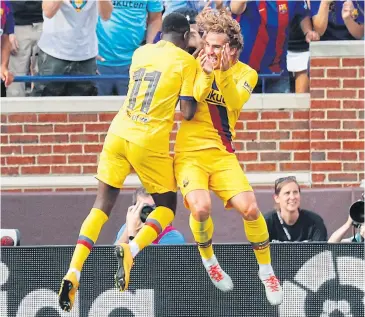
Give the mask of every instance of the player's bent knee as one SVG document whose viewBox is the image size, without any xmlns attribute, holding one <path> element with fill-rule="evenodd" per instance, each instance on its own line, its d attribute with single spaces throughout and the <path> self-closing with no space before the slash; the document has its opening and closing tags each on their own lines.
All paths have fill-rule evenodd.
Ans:
<svg viewBox="0 0 365 317">
<path fill-rule="evenodd" d="M 258 206 L 256 202 L 255 202 L 248 204 L 248 205 L 243 212 L 243 215 L 242 215 L 245 220 L 252 221 L 258 219 L 260 212 L 258 208 Z"/>
<path fill-rule="evenodd" d="M 98 191 L 96 199 L 94 203 L 93 208 L 96 208 L 101 210 L 108 216 L 109 216 L 112 210 L 119 195 L 121 189 L 113 187 L 100 181 L 99 182 Z"/>
<path fill-rule="evenodd" d="M 174 214 L 176 213 L 177 199 L 177 193 L 175 192 L 170 191 L 165 193 L 160 194 L 156 193 L 150 195 L 153 197 L 155 204 L 157 207 L 162 206 L 168 208 L 172 210 Z"/>
<path fill-rule="evenodd" d="M 196 200 L 192 202 L 189 202 L 189 207 L 194 218 L 195 219 L 199 221 L 204 221 L 208 219 L 210 215 L 211 211 L 211 206 L 210 202 L 206 201 L 196 201 Z"/>
</svg>

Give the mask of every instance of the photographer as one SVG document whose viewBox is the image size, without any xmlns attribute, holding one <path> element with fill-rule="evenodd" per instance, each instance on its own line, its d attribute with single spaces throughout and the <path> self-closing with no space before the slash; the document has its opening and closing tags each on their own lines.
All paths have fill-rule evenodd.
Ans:
<svg viewBox="0 0 365 317">
<path fill-rule="evenodd" d="M 364 212 L 364 194 L 361 201 L 359 200 L 353 204 L 350 208 L 350 214 L 346 223 L 334 232 L 331 236 L 328 241 L 329 243 L 352 242 L 364 242 L 365 235 Z M 352 237 L 348 238 L 343 238 L 346 234 L 352 227 L 353 233 Z"/>
<path fill-rule="evenodd" d="M 136 189 L 133 195 L 133 205 L 129 207 L 127 212 L 126 219 L 126 223 L 122 226 L 117 235 L 116 240 L 114 243 L 116 245 L 122 243 L 128 243 L 130 237 L 134 237 L 142 227 L 148 216 L 155 208 L 155 204 L 153 199 L 151 195 L 149 195 L 143 187 Z M 154 244 L 182 244 L 186 242 L 182 234 L 175 228 L 170 224 L 161 233 L 153 243 Z"/>
</svg>

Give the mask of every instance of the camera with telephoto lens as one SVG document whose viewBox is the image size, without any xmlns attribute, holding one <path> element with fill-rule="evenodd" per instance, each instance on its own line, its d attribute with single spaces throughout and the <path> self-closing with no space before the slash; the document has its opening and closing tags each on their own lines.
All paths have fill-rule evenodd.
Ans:
<svg viewBox="0 0 365 317">
<path fill-rule="evenodd" d="M 364 225 L 364 192 L 362 195 L 362 199 L 360 199 L 352 204 L 349 211 L 350 217 L 351 218 L 353 222 L 353 226 L 357 227 L 358 229 L 363 223 Z"/>
<path fill-rule="evenodd" d="M 143 223 L 145 223 L 146 220 L 149 215 L 155 208 L 155 206 L 147 205 L 149 204 L 144 204 L 143 209 L 142 207 L 140 218 Z"/>
</svg>

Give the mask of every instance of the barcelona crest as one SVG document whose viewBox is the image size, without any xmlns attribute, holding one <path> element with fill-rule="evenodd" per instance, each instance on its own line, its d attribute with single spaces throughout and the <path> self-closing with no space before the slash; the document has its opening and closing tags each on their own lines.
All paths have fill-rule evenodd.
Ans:
<svg viewBox="0 0 365 317">
<path fill-rule="evenodd" d="M 77 12 L 80 12 L 87 3 L 87 0 L 70 0 L 70 2 L 74 8 L 75 8 Z"/>
<path fill-rule="evenodd" d="M 285 4 L 279 4 L 279 12 L 282 14 L 286 14 L 288 11 L 287 5 Z"/>
<path fill-rule="evenodd" d="M 351 13 L 352 18 L 355 20 L 358 18 L 359 14 L 358 9 L 354 8 Z"/>
</svg>

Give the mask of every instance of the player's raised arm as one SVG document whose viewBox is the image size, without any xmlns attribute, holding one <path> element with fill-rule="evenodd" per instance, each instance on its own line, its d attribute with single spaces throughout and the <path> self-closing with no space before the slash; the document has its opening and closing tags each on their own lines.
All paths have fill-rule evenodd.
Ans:
<svg viewBox="0 0 365 317">
<path fill-rule="evenodd" d="M 247 102 L 251 95 L 253 90 L 257 83 L 258 79 L 258 75 L 256 71 L 252 69 L 247 72 L 243 77 L 243 78 L 236 83 L 233 79 L 232 72 L 233 70 L 229 69 L 225 71 L 217 70 L 215 75 L 216 83 L 224 98 L 226 106 L 229 111 L 234 111 L 242 109 L 243 105 Z"/>
<path fill-rule="evenodd" d="M 232 2 L 231 0 L 230 7 L 231 11 L 233 14 L 237 14 L 237 15 L 241 14 L 246 11 L 247 5 L 248 0 L 233 0 Z"/>
<path fill-rule="evenodd" d="M 189 57 L 185 61 L 184 59 L 184 64 L 182 68 L 182 78 L 183 80 L 179 98 L 180 100 L 180 110 L 182 113 L 185 120 L 190 120 L 195 116 L 196 108 L 197 104 L 193 94 L 194 84 L 196 76 L 197 68 L 195 59 L 191 56 L 187 56 Z"/>
<path fill-rule="evenodd" d="M 199 102 L 203 102 L 207 97 L 211 89 L 214 79 L 214 73 L 213 71 L 214 67 L 209 57 L 204 53 L 203 49 L 199 54 L 197 61 L 198 68 L 196 80 L 194 86 L 194 98 Z"/>
</svg>

